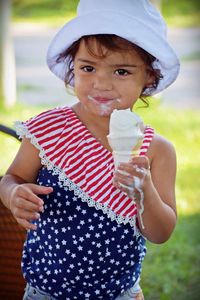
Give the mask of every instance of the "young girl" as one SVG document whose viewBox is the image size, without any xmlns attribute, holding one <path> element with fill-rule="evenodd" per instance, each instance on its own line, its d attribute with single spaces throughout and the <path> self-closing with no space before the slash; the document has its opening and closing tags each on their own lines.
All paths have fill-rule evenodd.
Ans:
<svg viewBox="0 0 200 300">
<path fill-rule="evenodd" d="M 156 134 L 152 128 L 145 126 L 143 142 L 139 156 L 133 156 L 129 163 L 121 163 L 115 172 L 112 151 L 107 140 L 110 116 L 114 109 L 122 110 L 131 109 L 138 99 L 157 93 L 169 86 L 176 79 L 179 69 L 179 61 L 166 40 L 164 22 L 161 16 L 147 0 L 81 0 L 78 7 L 78 16 L 66 24 L 58 33 L 51 43 L 47 56 L 48 65 L 52 71 L 74 89 L 78 101 L 71 107 L 57 108 L 44 112 L 28 121 L 17 125 L 18 133 L 24 137 L 19 151 L 0 184 L 0 197 L 19 223 L 28 230 L 22 258 L 22 270 L 27 283 L 24 299 L 79 300 L 83 299 L 124 300 L 135 299 L 140 300 L 144 299 L 139 283 L 142 263 L 146 252 L 145 241 L 147 239 L 154 243 L 163 243 L 170 237 L 176 224 L 175 185 L 176 161 L 174 148 L 166 139 Z M 143 228 L 137 214 L 140 209 L 139 199 L 134 201 L 129 196 L 129 190 L 134 188 L 134 177 L 141 179 L 144 197 Z"/>
</svg>

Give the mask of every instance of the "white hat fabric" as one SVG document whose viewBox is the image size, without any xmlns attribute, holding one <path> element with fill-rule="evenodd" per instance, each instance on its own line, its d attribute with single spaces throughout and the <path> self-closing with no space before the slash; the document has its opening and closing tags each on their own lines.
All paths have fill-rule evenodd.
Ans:
<svg viewBox="0 0 200 300">
<path fill-rule="evenodd" d="M 154 63 L 153 67 L 160 70 L 163 77 L 155 90 L 150 89 L 145 91 L 146 93 L 155 94 L 163 90 L 173 83 L 179 72 L 180 64 L 177 56 L 167 41 L 166 32 L 166 25 L 161 15 L 148 0 L 80 0 L 77 10 L 77 16 L 62 27 L 51 42 L 47 54 L 47 63 L 50 69 L 55 75 L 64 80 L 67 66 L 66 61 L 56 62 L 56 60 L 59 54 L 67 49 L 71 44 L 85 35 L 106 34 L 115 34 L 137 45 L 147 51 L 157 59 Z M 70 83 L 73 87 L 73 82 Z"/>
</svg>

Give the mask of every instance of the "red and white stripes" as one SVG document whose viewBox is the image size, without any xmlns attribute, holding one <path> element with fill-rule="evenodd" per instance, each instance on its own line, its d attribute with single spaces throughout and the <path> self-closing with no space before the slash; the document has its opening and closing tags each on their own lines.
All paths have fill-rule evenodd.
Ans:
<svg viewBox="0 0 200 300">
<path fill-rule="evenodd" d="M 89 205 L 100 209 L 110 217 L 116 220 L 120 223 L 129 223 L 133 226 L 135 226 L 137 210 L 135 203 L 122 192 L 114 187 L 112 183 L 114 167 L 114 161 L 111 153 L 101 145 L 78 118 L 71 108 L 67 107 L 53 109 L 43 113 L 35 117 L 24 123 L 20 123 L 16 124 L 18 135 L 30 138 L 32 143 L 40 150 L 40 155 L 42 159 L 42 163 L 47 165 L 48 169 L 53 170 L 60 175 L 59 177 L 63 184 L 75 190 L 77 195 L 84 201 L 87 201 Z M 145 155 L 153 137 L 154 132 L 152 128 L 146 127 L 144 139 L 141 148 L 140 155 Z"/>
<path fill-rule="evenodd" d="M 154 129 L 148 126 L 146 126 L 145 130 L 144 137 L 142 145 L 140 149 L 140 155 L 145 155 L 149 147 L 154 135 Z"/>
</svg>

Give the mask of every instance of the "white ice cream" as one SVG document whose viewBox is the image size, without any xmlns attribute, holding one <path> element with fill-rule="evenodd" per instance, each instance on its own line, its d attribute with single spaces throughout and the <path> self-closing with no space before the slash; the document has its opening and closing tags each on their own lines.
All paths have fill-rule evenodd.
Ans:
<svg viewBox="0 0 200 300">
<path fill-rule="evenodd" d="M 107 137 L 110 145 L 113 150 L 114 161 L 116 168 L 120 161 L 121 162 L 128 162 L 131 156 L 138 154 L 142 143 L 143 137 L 143 129 L 144 125 L 140 117 L 136 114 L 127 109 L 128 110 L 114 110 L 111 115 L 110 121 L 109 134 Z"/>
</svg>

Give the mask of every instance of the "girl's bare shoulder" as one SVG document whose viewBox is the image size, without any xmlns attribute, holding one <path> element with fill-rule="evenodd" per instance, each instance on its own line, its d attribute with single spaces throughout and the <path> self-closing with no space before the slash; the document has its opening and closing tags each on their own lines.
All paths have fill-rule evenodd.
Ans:
<svg viewBox="0 0 200 300">
<path fill-rule="evenodd" d="M 23 138 L 21 145 L 17 153 L 15 158 L 10 166 L 7 171 L 7 174 L 11 174 L 24 179 L 24 181 L 29 182 L 34 182 L 37 176 L 38 171 L 41 167 L 41 161 L 39 155 L 39 150 L 32 144 L 28 138 Z"/>
<path fill-rule="evenodd" d="M 162 158 L 166 160 L 168 157 L 168 160 L 171 156 L 171 159 L 175 159 L 176 155 L 175 147 L 174 147 L 173 143 L 161 135 L 156 133 L 155 133 L 149 148 L 147 154 L 151 160 L 158 159 L 156 158 L 162 159 Z"/>
</svg>

